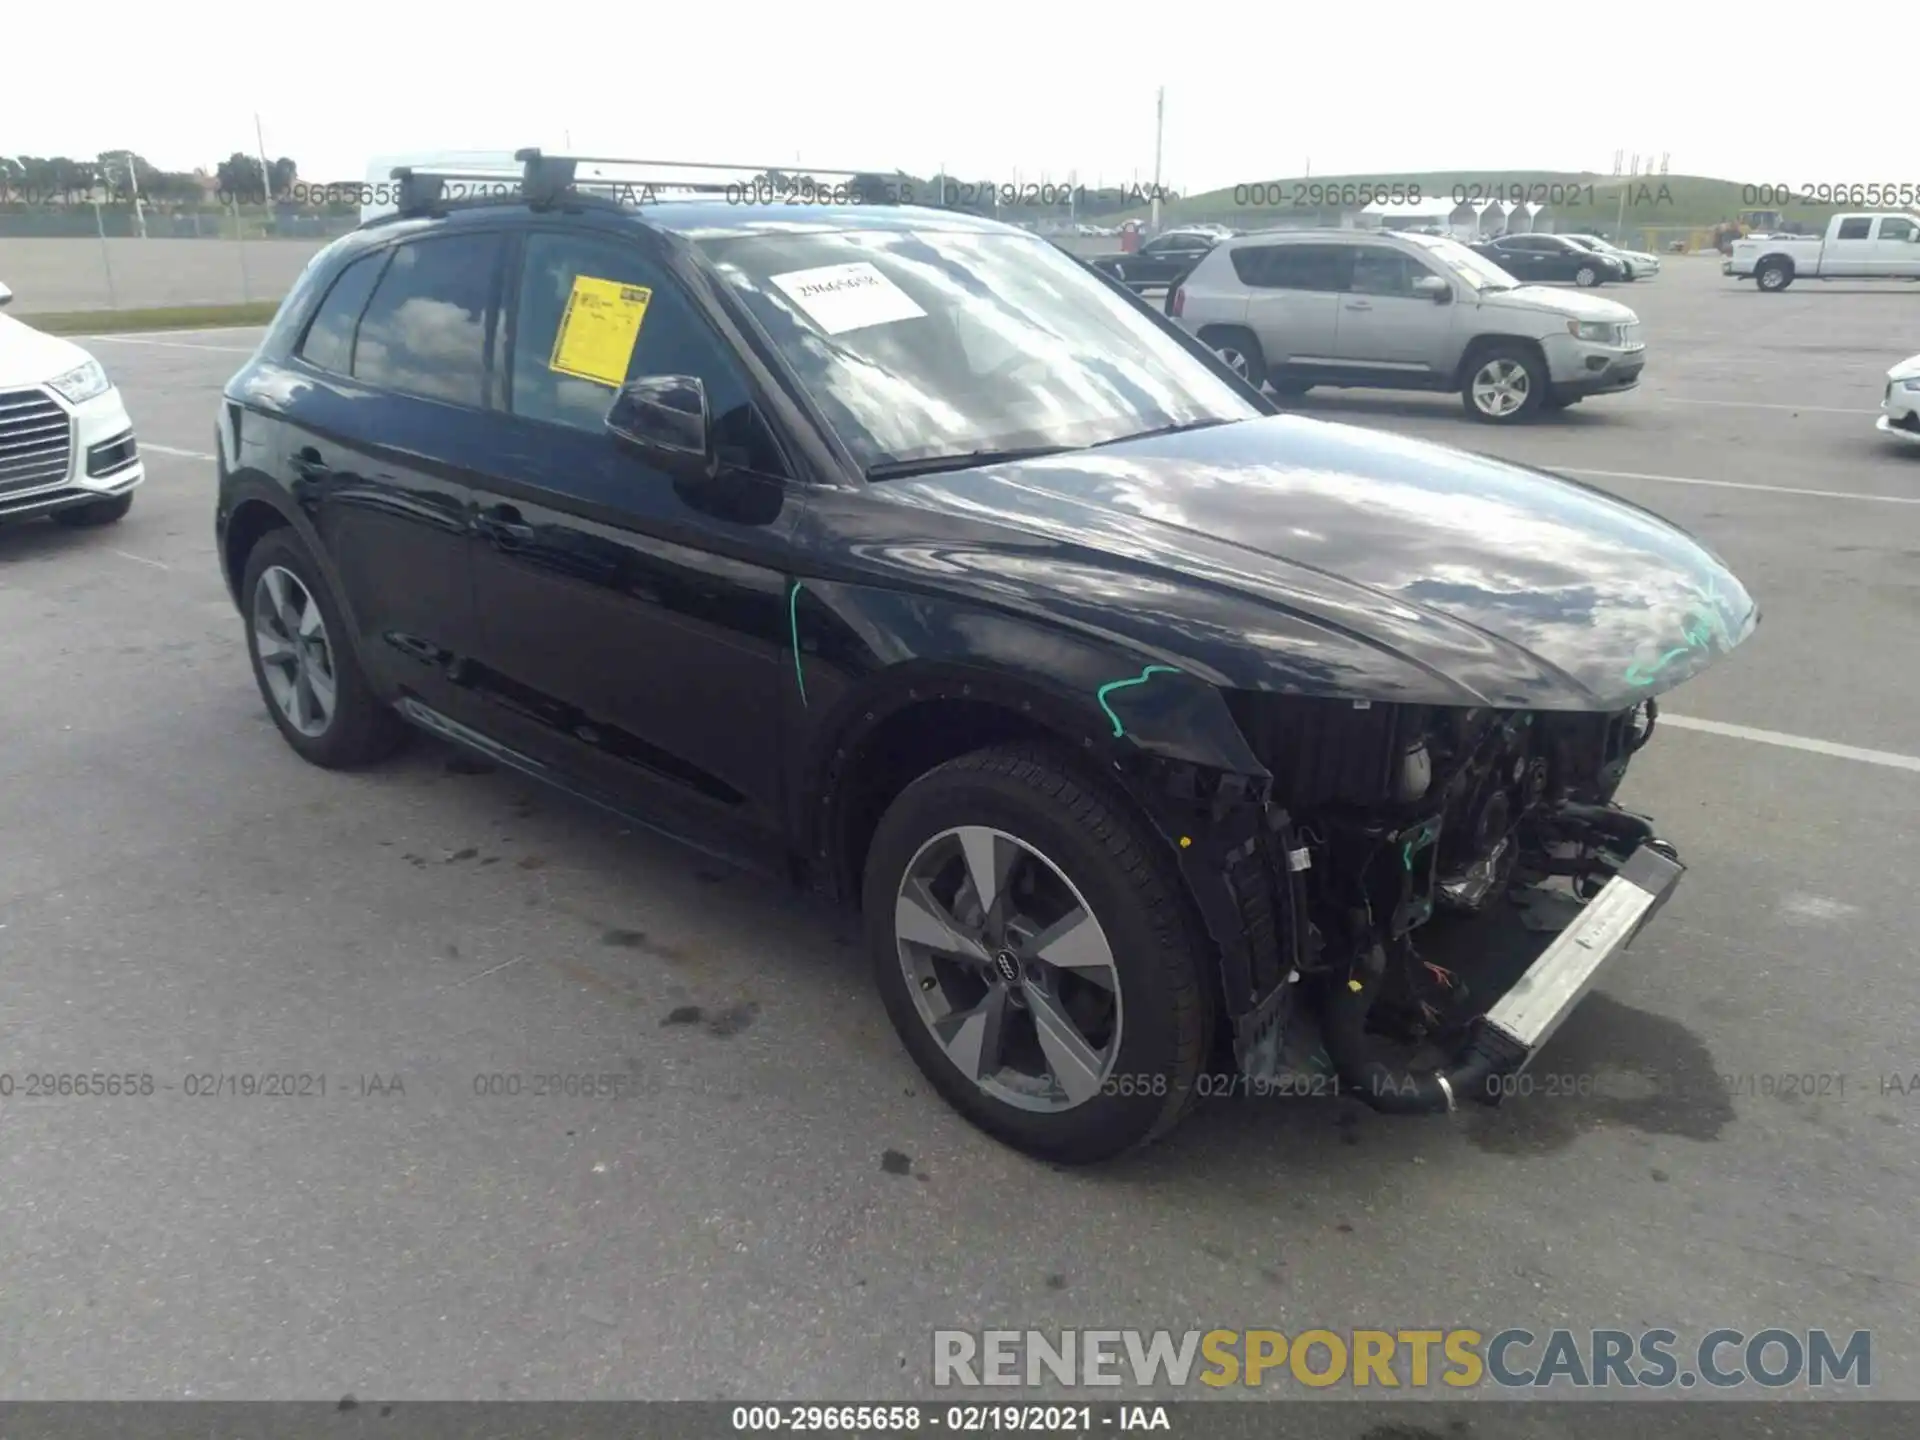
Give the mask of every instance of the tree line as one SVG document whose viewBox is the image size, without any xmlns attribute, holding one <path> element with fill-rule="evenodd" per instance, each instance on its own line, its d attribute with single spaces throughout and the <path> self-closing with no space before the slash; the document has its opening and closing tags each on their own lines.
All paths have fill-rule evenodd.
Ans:
<svg viewBox="0 0 1920 1440">
<path fill-rule="evenodd" d="M 0 155 L 0 202 L 15 204 L 78 203 L 98 196 L 108 203 L 130 204 L 136 193 L 141 201 L 158 205 L 197 205 L 213 199 L 250 199 L 259 203 L 269 192 L 278 198 L 287 195 L 299 175 L 295 160 L 283 156 L 273 161 L 264 181 L 261 159 L 238 151 L 206 173 L 161 170 L 132 150 L 103 151 L 91 159 L 60 156 Z M 216 194 L 209 196 L 208 176 Z"/>
</svg>

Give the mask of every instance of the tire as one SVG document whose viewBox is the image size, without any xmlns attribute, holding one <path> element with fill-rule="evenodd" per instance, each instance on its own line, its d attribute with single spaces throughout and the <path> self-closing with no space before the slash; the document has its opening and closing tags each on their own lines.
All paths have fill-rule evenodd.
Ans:
<svg viewBox="0 0 1920 1440">
<path fill-rule="evenodd" d="M 1789 287 L 1793 280 L 1793 268 L 1789 261 L 1778 258 L 1771 258 L 1763 261 L 1756 269 L 1754 276 L 1758 289 L 1764 293 L 1776 293 Z"/>
<path fill-rule="evenodd" d="M 907 786 L 882 817 L 869 850 L 863 885 L 867 940 L 879 990 L 896 1029 L 917 1066 L 948 1103 L 984 1132 L 1030 1155 L 1061 1163 L 1092 1164 L 1149 1143 L 1170 1131 L 1188 1113 L 1212 1038 L 1212 997 L 1201 943 L 1170 856 L 1118 797 L 1077 772 L 1071 759 L 1038 746 L 1007 746 L 981 750 L 939 766 Z M 1007 879 L 998 910 L 1016 916 L 1005 930 L 979 925 L 964 832 Z M 1068 1065 L 1060 1040 L 1042 1050 L 1043 1016 L 1067 1016 L 1083 1063 Z M 1088 916 L 1064 939 L 1029 950 L 1021 930 L 1058 931 L 1077 909 Z M 941 950 L 912 935 L 952 936 L 957 925 L 976 936 Z M 1073 965 L 1035 965 L 1036 956 L 1078 951 Z M 998 1032 L 987 1029 L 989 1012 L 1002 1019 Z M 1002 1041 L 988 1060 L 986 1035 Z M 934 930 L 924 928 L 932 913 L 942 916 Z"/>
<path fill-rule="evenodd" d="M 1200 338 L 1219 358 L 1257 390 L 1268 380 L 1268 365 L 1258 338 L 1250 331 L 1236 327 L 1218 327 L 1205 330 Z"/>
<path fill-rule="evenodd" d="M 1577 269 L 1573 278 L 1577 286 L 1584 288 L 1596 288 L 1601 282 L 1601 276 L 1596 266 L 1582 265 Z"/>
<path fill-rule="evenodd" d="M 1529 347 L 1508 341 L 1483 347 L 1472 354 L 1466 364 L 1461 393 L 1463 406 L 1472 418 L 1487 424 L 1519 424 L 1533 417 L 1548 397 L 1550 382 L 1543 359 Z M 1487 401 L 1494 404 L 1496 395 L 1505 394 L 1504 408 L 1487 408 L 1476 393 L 1484 382 L 1488 387 Z"/>
<path fill-rule="evenodd" d="M 51 517 L 57 524 L 72 528 L 89 528 L 103 526 L 118 522 L 129 513 L 133 500 L 133 491 L 110 499 L 65 508 L 52 512 Z"/>
<path fill-rule="evenodd" d="M 249 656 L 261 697 L 281 734 L 300 757 L 325 769 L 350 769 L 370 764 L 395 752 L 408 736 L 408 727 L 392 710 L 377 699 L 363 671 L 339 605 L 308 550 L 294 532 L 284 528 L 268 532 L 249 553 L 240 592 Z M 322 722 L 319 678 L 331 675 L 333 705 Z M 269 663 L 262 654 L 269 646 L 296 658 L 272 663 L 279 685 L 269 680 Z M 292 714 L 281 693 L 306 696 Z M 318 610 L 319 631 L 312 632 L 308 609 Z M 288 635 L 303 635 L 307 645 L 287 644 Z M 262 628 L 262 606 L 272 618 Z"/>
</svg>

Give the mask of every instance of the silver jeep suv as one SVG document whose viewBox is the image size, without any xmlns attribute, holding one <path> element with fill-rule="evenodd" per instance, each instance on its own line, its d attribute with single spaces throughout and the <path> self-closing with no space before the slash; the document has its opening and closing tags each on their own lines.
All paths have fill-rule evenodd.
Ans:
<svg viewBox="0 0 1920 1440">
<path fill-rule="evenodd" d="M 1457 390 L 1469 415 L 1487 423 L 1515 423 L 1594 395 L 1629 390 L 1638 385 L 1646 354 L 1637 314 L 1624 305 L 1585 294 L 1524 284 L 1493 263 L 1447 237 L 1395 232 L 1304 230 L 1254 233 L 1221 242 L 1169 295 L 1166 312 L 1241 373 L 1284 394 L 1300 394 L 1316 386 Z"/>
</svg>

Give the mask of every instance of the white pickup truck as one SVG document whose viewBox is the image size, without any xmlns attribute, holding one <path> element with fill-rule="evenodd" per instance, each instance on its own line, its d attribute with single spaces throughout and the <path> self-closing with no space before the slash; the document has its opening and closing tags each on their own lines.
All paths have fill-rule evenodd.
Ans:
<svg viewBox="0 0 1920 1440">
<path fill-rule="evenodd" d="M 1757 235 L 1735 241 L 1730 257 L 1723 263 L 1723 275 L 1754 279 L 1761 291 L 1781 292 L 1797 279 L 1893 279 L 1920 280 L 1920 216 L 1901 212 L 1868 212 L 1836 215 L 1830 222 L 1824 236 Z"/>
</svg>

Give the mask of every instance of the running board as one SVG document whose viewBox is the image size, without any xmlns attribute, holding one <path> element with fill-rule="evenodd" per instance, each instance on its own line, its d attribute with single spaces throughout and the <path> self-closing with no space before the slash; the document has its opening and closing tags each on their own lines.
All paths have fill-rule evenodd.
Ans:
<svg viewBox="0 0 1920 1440">
<path fill-rule="evenodd" d="M 1666 903 L 1685 868 L 1678 860 L 1644 843 L 1622 864 L 1617 872 L 1495 1005 L 1477 1023 L 1473 1048 L 1494 1058 L 1494 1075 L 1517 1075 L 1526 1068 L 1592 986 L 1603 965 L 1629 946 L 1644 924 Z M 1505 1086 L 1473 1086 L 1477 1097 L 1496 1104 Z"/>
</svg>

